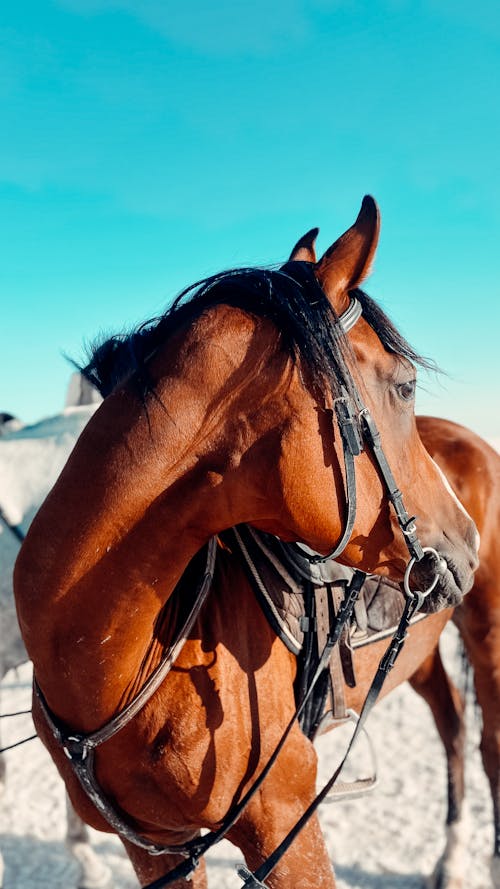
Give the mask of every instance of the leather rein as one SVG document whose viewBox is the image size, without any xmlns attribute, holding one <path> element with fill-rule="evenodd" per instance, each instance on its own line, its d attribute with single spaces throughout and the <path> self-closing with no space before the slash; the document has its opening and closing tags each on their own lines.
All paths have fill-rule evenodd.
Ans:
<svg viewBox="0 0 500 889">
<path fill-rule="evenodd" d="M 352 613 L 354 604 L 366 576 L 362 571 L 355 570 L 334 624 L 331 628 L 316 670 L 300 704 L 286 728 L 271 757 L 247 792 L 229 811 L 217 829 L 181 845 L 163 845 L 154 843 L 138 834 L 106 798 L 96 779 L 94 768 L 96 748 L 119 732 L 142 708 L 163 682 L 179 653 L 208 594 L 213 579 L 217 542 L 216 538 L 211 538 L 207 545 L 205 568 L 191 609 L 175 641 L 134 700 L 99 730 L 86 734 L 67 730 L 49 708 L 34 676 L 34 692 L 45 719 L 56 741 L 63 748 L 82 787 L 98 811 L 120 836 L 152 855 L 177 854 L 186 859 L 162 877 L 148 884 L 144 889 L 161 889 L 179 879 L 187 879 L 195 870 L 206 851 L 226 835 L 267 776 L 296 721 L 301 715 Z M 334 402 L 334 409 L 341 435 L 345 468 L 346 526 L 339 542 L 328 556 L 321 556 L 302 544 L 282 544 L 314 563 L 336 558 L 348 544 L 354 524 L 356 512 L 355 458 L 366 448 L 371 452 L 394 509 L 410 555 L 404 578 L 404 586 L 407 602 L 397 630 L 378 668 L 344 758 L 329 781 L 280 845 L 253 875 L 243 864 L 237 869 L 246 887 L 266 887 L 263 882 L 335 783 L 379 693 L 386 675 L 392 667 L 404 643 L 410 619 L 420 608 L 446 569 L 446 563 L 433 548 L 422 546 L 418 538 L 415 521 L 407 512 L 381 444 L 379 431 L 352 380 L 353 399 L 345 390 Z M 427 556 L 435 561 L 435 578 L 425 591 L 411 591 L 410 574 L 414 564 Z M 350 297 L 349 307 L 337 320 L 345 334 L 352 329 L 362 315 L 362 306 L 356 298 Z"/>
</svg>

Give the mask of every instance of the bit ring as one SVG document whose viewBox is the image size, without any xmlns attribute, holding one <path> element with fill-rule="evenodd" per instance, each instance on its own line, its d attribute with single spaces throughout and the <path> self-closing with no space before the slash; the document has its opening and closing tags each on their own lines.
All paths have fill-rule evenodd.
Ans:
<svg viewBox="0 0 500 889">
<path fill-rule="evenodd" d="M 447 563 L 437 552 L 433 547 L 423 547 L 423 553 L 433 555 L 437 562 L 438 568 L 430 585 L 425 591 L 412 591 L 409 584 L 410 575 L 414 565 L 418 561 L 415 556 L 411 558 L 406 568 L 403 582 L 405 595 L 409 598 L 414 598 L 419 595 L 423 600 L 434 590 L 439 580 L 444 574 L 447 569 Z"/>
</svg>

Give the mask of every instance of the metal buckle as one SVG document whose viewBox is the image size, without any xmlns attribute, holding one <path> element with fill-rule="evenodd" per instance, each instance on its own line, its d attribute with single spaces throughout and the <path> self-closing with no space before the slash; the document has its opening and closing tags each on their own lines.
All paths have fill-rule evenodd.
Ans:
<svg viewBox="0 0 500 889">
<path fill-rule="evenodd" d="M 368 439 L 368 442 L 372 448 L 376 449 L 380 447 L 380 433 L 370 412 L 367 407 L 364 407 L 360 412 L 359 417 L 363 430 L 364 437 Z"/>
<path fill-rule="evenodd" d="M 340 397 L 335 400 L 334 405 L 338 423 L 344 440 L 353 456 L 357 456 L 362 452 L 363 447 L 356 417 L 353 412 L 351 407 L 350 400 L 346 397 Z"/>
<path fill-rule="evenodd" d="M 245 864 L 240 864 L 235 868 L 238 874 L 244 882 L 244 887 L 247 887 L 247 889 L 269 889 L 266 885 L 258 880 L 253 873 L 249 870 Z"/>
<path fill-rule="evenodd" d="M 64 740 L 63 747 L 63 751 L 70 761 L 83 762 L 87 757 L 89 750 L 89 746 L 86 738 L 79 736 L 67 736 Z"/>
</svg>

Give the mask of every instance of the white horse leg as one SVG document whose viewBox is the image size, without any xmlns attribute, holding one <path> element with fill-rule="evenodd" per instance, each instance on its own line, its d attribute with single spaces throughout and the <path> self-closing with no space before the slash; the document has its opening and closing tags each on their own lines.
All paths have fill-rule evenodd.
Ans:
<svg viewBox="0 0 500 889">
<path fill-rule="evenodd" d="M 6 779 L 6 764 L 4 755 L 0 753 L 0 794 L 4 794 L 3 793 L 5 789 Z"/>
<path fill-rule="evenodd" d="M 428 889 L 463 889 L 465 882 L 465 872 L 467 861 L 467 842 L 470 835 L 470 825 L 463 806 L 460 819 L 454 822 L 446 827 L 446 842 L 444 851 L 428 881 Z"/>
<path fill-rule="evenodd" d="M 6 774 L 6 765 L 5 756 L 2 754 L 0 754 L 0 795 L 3 794 L 5 788 Z M 4 862 L 2 854 L 0 849 L 0 889 L 2 889 L 4 882 Z M 1 746 L 1 735 L 0 737 L 0 748 Z"/>
<path fill-rule="evenodd" d="M 491 860 L 490 870 L 493 889 L 500 889 L 500 857 L 494 856 Z"/>
<path fill-rule="evenodd" d="M 80 866 L 80 876 L 78 884 L 79 889 L 109 889 L 112 884 L 112 877 L 110 869 L 101 861 L 92 848 L 89 841 L 89 835 L 87 827 L 75 812 L 68 796 L 66 794 L 67 826 L 66 846 Z"/>
</svg>

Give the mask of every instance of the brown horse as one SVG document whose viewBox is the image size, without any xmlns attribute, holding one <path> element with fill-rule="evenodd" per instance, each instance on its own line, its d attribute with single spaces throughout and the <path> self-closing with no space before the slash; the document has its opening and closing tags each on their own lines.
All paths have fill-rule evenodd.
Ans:
<svg viewBox="0 0 500 889">
<path fill-rule="evenodd" d="M 469 662 L 473 668 L 476 693 L 482 714 L 482 733 L 481 752 L 492 795 L 494 819 L 494 841 L 491 871 L 494 889 L 500 889 L 500 675 L 498 655 L 500 628 L 500 611 L 498 607 L 497 579 L 500 569 L 500 548 L 497 541 L 497 530 L 500 524 L 500 455 L 482 439 L 470 430 L 449 421 L 428 417 L 417 417 L 417 429 L 426 448 L 441 468 L 460 500 L 474 520 L 481 536 L 480 566 L 475 575 L 473 590 L 452 616 L 464 642 Z M 464 703 L 459 692 L 444 669 L 437 644 L 410 679 L 411 685 L 429 704 L 446 751 L 448 763 L 447 846 L 434 874 L 434 883 L 441 889 L 457 889 L 463 885 L 463 855 L 467 841 L 467 827 L 463 819 L 464 787 L 464 744 L 465 740 Z M 315 230 L 305 237 L 300 257 L 315 263 Z"/>
<path fill-rule="evenodd" d="M 458 608 L 443 610 L 443 624 L 451 618 L 457 626 L 464 643 L 469 662 L 473 667 L 476 692 L 482 715 L 482 757 L 492 794 L 495 832 L 491 872 L 494 889 L 500 889 L 500 688 L 499 649 L 500 615 L 497 578 L 500 570 L 500 551 L 496 534 L 500 523 L 500 455 L 482 439 L 469 429 L 443 419 L 419 416 L 416 424 L 425 446 L 442 470 L 468 512 L 474 519 L 481 536 L 479 569 L 475 572 L 474 587 Z M 439 631 L 432 624 L 433 618 L 427 618 L 424 624 L 410 628 L 406 654 L 414 653 L 419 664 L 409 681 L 430 707 L 447 756 L 448 778 L 447 840 L 444 852 L 436 867 L 430 884 L 441 889 L 461 889 L 464 885 L 464 860 L 471 829 L 464 817 L 465 724 L 463 698 L 445 670 L 438 646 Z M 355 667 L 359 670 L 363 663 L 368 663 L 368 647 L 355 653 Z M 356 697 L 346 686 L 345 691 L 347 703 L 358 706 L 367 684 Z M 398 664 L 392 675 L 393 684 L 402 677 Z"/>
<path fill-rule="evenodd" d="M 441 468 L 469 513 L 474 519 L 481 536 L 479 567 L 475 575 L 473 588 L 456 611 L 453 618 L 463 639 L 468 659 L 473 668 L 476 694 L 482 713 L 482 731 L 481 752 L 492 795 L 495 832 L 492 865 L 492 878 L 495 889 L 500 888 L 500 610 L 498 596 L 498 577 L 500 573 L 500 548 L 498 542 L 498 530 L 500 526 L 500 455 L 478 436 L 469 430 L 448 421 L 427 417 L 417 417 L 418 430 L 427 449 Z M 462 850 L 468 838 L 462 816 L 464 797 L 464 738 L 463 701 L 444 670 L 438 647 L 411 678 L 411 685 L 426 699 L 432 710 L 448 758 L 448 841 L 437 877 L 437 885 L 455 887 L 463 886 Z"/>
<path fill-rule="evenodd" d="M 286 541 L 299 541 L 320 553 L 328 553 L 345 535 L 343 442 L 355 452 L 360 427 L 367 436 L 367 407 L 381 432 L 385 453 L 418 526 L 420 540 L 436 552 L 417 561 L 411 582 L 427 586 L 437 580 L 429 607 L 458 604 L 471 585 L 477 561 L 475 526 L 451 495 L 418 437 L 413 408 L 416 355 L 367 295 L 356 289 L 368 272 L 378 241 L 379 217 L 374 200 L 365 197 L 357 222 L 314 264 L 296 250 L 294 260 L 279 271 L 245 270 L 223 274 L 203 283 L 191 298 L 127 339 L 112 339 L 100 349 L 89 369 L 110 392 L 82 434 L 59 479 L 32 524 L 15 567 L 15 591 L 21 628 L 41 692 L 33 698 L 36 727 L 63 775 L 75 807 L 88 823 L 107 831 L 109 827 L 75 777 L 76 760 L 86 755 L 73 733 L 90 733 L 103 727 L 134 700 L 168 651 L 172 595 L 190 561 L 213 536 L 238 523 L 249 523 Z M 94 751 L 98 790 L 141 839 L 177 847 L 194 839 L 202 828 L 215 829 L 269 758 L 294 710 L 295 660 L 266 624 L 230 551 L 220 551 L 211 595 L 192 627 L 187 642 L 162 684 L 126 725 Z M 267 779 L 227 834 L 253 868 L 259 865 L 298 818 L 314 795 L 316 760 L 312 745 L 295 725 Z M 416 537 L 410 517 L 399 502 L 400 521 L 394 518 L 373 450 L 356 456 L 358 507 L 342 557 L 347 564 L 402 580 L 408 559 L 406 539 L 416 553 Z M 334 878 L 316 816 L 312 818 L 267 881 L 272 888 L 334 886 Z M 142 883 L 160 877 L 182 858 L 170 852 L 155 856 L 129 838 L 123 841 Z M 415 671 L 421 655 L 417 630 L 414 645 L 403 653 L 388 687 Z M 427 621 L 438 635 L 446 618 L 436 613 Z M 49 726 L 52 720 L 64 735 L 67 756 Z M 356 707 L 374 663 L 364 665 Z M 191 885 L 205 886 L 203 867 L 194 872 Z M 136 359 L 136 371 L 126 377 L 131 355 Z M 172 886 L 186 886 L 181 876 Z"/>
</svg>

